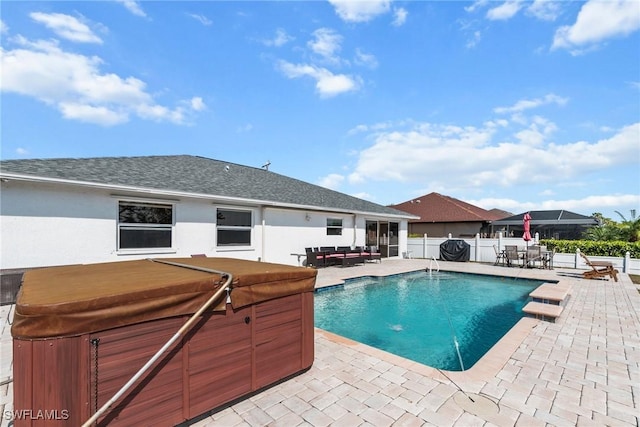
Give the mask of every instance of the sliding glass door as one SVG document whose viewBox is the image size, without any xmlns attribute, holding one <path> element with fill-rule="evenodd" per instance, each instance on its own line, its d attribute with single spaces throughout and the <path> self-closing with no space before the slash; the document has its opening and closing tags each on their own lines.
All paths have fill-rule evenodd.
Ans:
<svg viewBox="0 0 640 427">
<path fill-rule="evenodd" d="M 382 258 L 399 256 L 399 223 L 395 222 L 377 221 L 366 221 L 366 245 L 371 246 L 378 247 Z"/>
</svg>

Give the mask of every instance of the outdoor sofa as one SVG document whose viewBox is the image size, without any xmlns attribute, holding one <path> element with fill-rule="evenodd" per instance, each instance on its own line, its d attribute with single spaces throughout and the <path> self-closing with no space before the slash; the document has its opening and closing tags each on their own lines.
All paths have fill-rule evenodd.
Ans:
<svg viewBox="0 0 640 427">
<path fill-rule="evenodd" d="M 372 248 L 368 248 L 343 246 L 334 247 L 328 246 L 322 246 L 314 248 L 305 248 L 307 258 L 306 265 L 310 267 L 319 268 L 337 265 L 343 267 L 355 265 L 359 264 L 363 264 L 367 261 L 372 261 L 376 260 L 381 262 L 381 254 Z"/>
</svg>

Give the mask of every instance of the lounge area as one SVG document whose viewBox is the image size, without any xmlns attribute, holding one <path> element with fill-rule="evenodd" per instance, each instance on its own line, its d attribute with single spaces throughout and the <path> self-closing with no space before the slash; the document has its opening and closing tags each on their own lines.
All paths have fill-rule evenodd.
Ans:
<svg viewBox="0 0 640 427">
<path fill-rule="evenodd" d="M 381 262 L 381 253 L 374 248 L 366 247 L 358 247 L 352 248 L 349 246 L 323 246 L 319 247 L 309 247 L 305 248 L 306 256 L 306 267 L 320 268 L 332 266 L 349 267 L 347 266 L 364 265 L 368 260 L 369 262 L 376 261 Z"/>
</svg>

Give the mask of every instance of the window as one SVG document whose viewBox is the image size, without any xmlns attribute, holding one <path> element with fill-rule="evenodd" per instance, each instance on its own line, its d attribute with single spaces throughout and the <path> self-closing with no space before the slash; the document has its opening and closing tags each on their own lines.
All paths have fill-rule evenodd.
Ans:
<svg viewBox="0 0 640 427">
<path fill-rule="evenodd" d="M 327 218 L 327 235 L 342 235 L 342 219 L 332 218 Z"/>
<path fill-rule="evenodd" d="M 252 212 L 248 210 L 217 209 L 217 246 L 251 246 L 252 217 Z"/>
<path fill-rule="evenodd" d="M 118 230 L 118 249 L 172 248 L 173 219 L 173 205 L 169 204 L 162 204 L 138 202 L 119 201 L 119 207 Z"/>
</svg>

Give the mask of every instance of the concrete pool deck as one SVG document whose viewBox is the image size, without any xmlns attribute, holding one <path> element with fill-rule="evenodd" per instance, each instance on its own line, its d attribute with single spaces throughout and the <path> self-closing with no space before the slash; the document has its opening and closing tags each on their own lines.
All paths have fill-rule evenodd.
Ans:
<svg viewBox="0 0 640 427">
<path fill-rule="evenodd" d="M 434 369 L 317 329 L 315 336 L 315 362 L 308 371 L 195 422 L 194 426 L 456 426 L 488 425 L 505 426 L 638 426 L 640 422 L 640 293 L 626 274 L 619 274 L 619 282 L 582 279 L 579 270 L 547 270 L 511 268 L 474 263 L 440 262 L 440 269 L 444 270 L 560 281 L 571 288 L 571 295 L 555 324 L 528 318 L 522 320 L 472 368 L 464 372 L 445 372 L 446 376 Z M 430 260 L 402 259 L 345 268 L 325 268 L 318 271 L 317 287 L 337 284 L 350 277 L 393 274 L 424 269 L 429 266 Z M 0 312 L 0 407 L 3 411 L 1 427 L 10 425 L 4 413 L 12 409 L 12 375 L 11 339 L 8 321 L 12 315 L 12 306 L 2 306 Z"/>
</svg>

